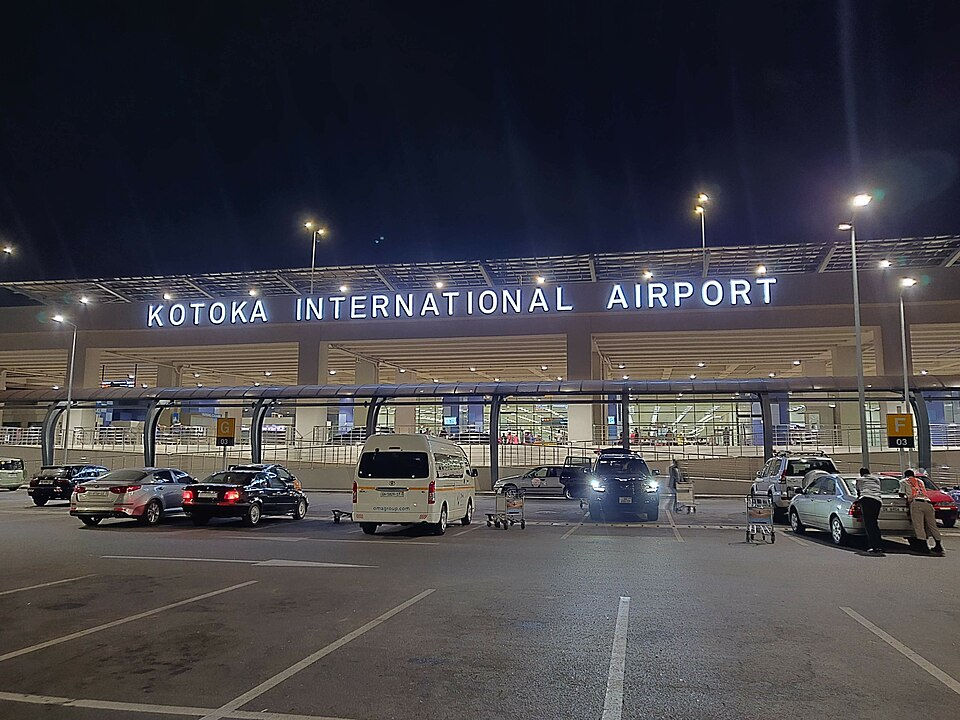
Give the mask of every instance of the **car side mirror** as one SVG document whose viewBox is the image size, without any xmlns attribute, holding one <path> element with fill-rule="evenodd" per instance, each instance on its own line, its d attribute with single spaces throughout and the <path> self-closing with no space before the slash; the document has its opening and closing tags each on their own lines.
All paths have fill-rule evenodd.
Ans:
<svg viewBox="0 0 960 720">
<path fill-rule="evenodd" d="M 475 468 L 471 468 L 469 472 L 470 477 L 476 478 L 478 475 L 478 470 Z"/>
<path fill-rule="evenodd" d="M 653 471 L 652 471 L 654 476 L 659 476 L 662 474 L 660 469 L 653 469 Z"/>
<path fill-rule="evenodd" d="M 794 489 L 794 493 L 797 494 L 805 494 L 805 490 L 803 488 L 799 487 L 795 487 Z"/>
<path fill-rule="evenodd" d="M 756 477 L 759 478 L 763 477 L 763 472 L 764 471 L 760 470 L 756 472 Z"/>
</svg>

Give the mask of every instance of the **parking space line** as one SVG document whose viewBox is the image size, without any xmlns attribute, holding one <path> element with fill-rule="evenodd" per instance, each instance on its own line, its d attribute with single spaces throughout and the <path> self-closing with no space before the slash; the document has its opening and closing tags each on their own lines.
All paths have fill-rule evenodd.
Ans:
<svg viewBox="0 0 960 720">
<path fill-rule="evenodd" d="M 629 615 L 630 597 L 620 597 L 611 653 L 611 660 L 602 715 L 600 720 L 619 720 L 622 716 L 626 650 Z"/>
<path fill-rule="evenodd" d="M 183 716 L 190 717 L 200 717 L 215 710 L 210 708 L 107 701 L 24 694 L 20 693 L 0 692 L 0 701 L 73 708 L 95 709 L 128 713 L 138 713 Z M 283 713 L 234 711 L 222 717 L 239 720 L 348 720 L 344 718 Z"/>
<path fill-rule="evenodd" d="M 482 523 L 478 523 L 464 530 L 459 531 L 453 534 L 455 537 L 471 532 L 485 526 Z"/>
<path fill-rule="evenodd" d="M 849 607 L 840 606 L 841 610 L 853 619 L 931 675 L 955 693 L 960 695 L 960 682 L 927 660 Z"/>
<path fill-rule="evenodd" d="M 197 562 L 245 564 L 257 567 L 342 568 L 374 568 L 378 566 L 327 562 L 276 559 L 260 560 L 182 557 L 142 556 L 124 556 L 106 555 L 101 557 L 106 559 L 162 561 Z"/>
<path fill-rule="evenodd" d="M 585 520 L 589 514 L 589 511 L 584 513 L 580 522 L 569 529 L 561 538 L 561 540 L 564 540 L 571 536 L 577 529 L 583 526 L 583 520 Z"/>
<path fill-rule="evenodd" d="M 0 591 L 0 596 L 4 596 L 36 589 L 39 589 L 76 581 L 77 581 L 95 576 L 92 574 L 59 580 L 8 590 Z"/>
<path fill-rule="evenodd" d="M 683 544 L 684 540 L 680 534 L 677 526 L 674 520 L 673 515 L 669 507 L 669 501 L 663 500 L 664 506 L 668 520 L 669 525 L 672 530 L 677 541 Z"/>
<path fill-rule="evenodd" d="M 96 633 L 97 632 L 153 616 L 162 612 L 223 594 L 255 584 L 257 580 L 252 580 L 209 592 L 116 620 L 20 649 L 0 655 L 1 662 Z"/>
<path fill-rule="evenodd" d="M 383 623 L 389 619 L 434 593 L 436 589 L 427 589 L 337 640 L 331 643 L 263 682 L 249 691 L 228 702 L 216 710 L 204 716 L 201 720 L 217 720 L 221 718 L 230 717 L 232 712 L 252 701 L 316 662 Z"/>
<path fill-rule="evenodd" d="M 801 546 L 808 547 L 810 543 L 799 539 L 792 531 L 788 532 L 784 530 L 781 534 L 788 539 L 796 544 Z"/>
</svg>

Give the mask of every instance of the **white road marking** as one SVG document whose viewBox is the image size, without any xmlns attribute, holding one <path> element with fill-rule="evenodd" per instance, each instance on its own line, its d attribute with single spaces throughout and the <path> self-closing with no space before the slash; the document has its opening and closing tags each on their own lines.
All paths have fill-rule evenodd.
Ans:
<svg viewBox="0 0 960 720">
<path fill-rule="evenodd" d="M 90 635 L 94 633 L 153 616 L 162 612 L 223 594 L 255 584 L 256 580 L 249 581 L 206 593 L 116 620 L 27 647 L 0 655 L 1 662 L 76 639 Z"/>
<path fill-rule="evenodd" d="M 459 536 L 473 531 L 483 527 L 483 523 L 478 523 L 466 529 L 454 533 L 454 536 Z"/>
<path fill-rule="evenodd" d="M 577 529 L 583 526 L 583 521 L 589 516 L 589 511 L 584 513 L 580 522 L 569 529 L 561 538 L 561 540 L 564 540 L 571 536 Z"/>
<path fill-rule="evenodd" d="M 107 559 L 140 560 L 169 561 L 247 564 L 258 567 L 305 567 L 328 568 L 372 568 L 377 566 L 323 562 L 288 560 L 279 559 L 261 560 L 202 558 L 179 557 L 145 556 L 128 556 L 106 555 L 101 557 Z"/>
<path fill-rule="evenodd" d="M 684 540 L 680 534 L 669 506 L 669 501 L 665 499 L 664 501 L 664 507 L 668 520 L 669 525 L 672 530 L 677 541 L 683 544 Z"/>
<path fill-rule="evenodd" d="M 620 597 L 619 605 L 612 646 L 610 666 L 602 715 L 600 720 L 620 720 L 622 716 L 623 702 L 623 693 L 628 625 L 629 621 L 629 615 L 630 597 Z"/>
<path fill-rule="evenodd" d="M 841 610 L 856 621 L 935 678 L 955 693 L 960 695 L 960 682 L 933 664 L 850 608 L 841 606 Z"/>
<path fill-rule="evenodd" d="M 44 588 L 89 578 L 95 576 L 92 574 L 81 576 L 43 583 L 4 591 L 0 591 L 0 596 L 3 596 L 31 590 Z"/>
<path fill-rule="evenodd" d="M 33 695 L 17 693 L 0 692 L 0 701 L 23 703 L 36 705 L 57 706 L 73 708 L 84 708 L 131 713 L 139 713 L 169 715 L 192 717 L 200 717 L 214 711 L 214 708 L 133 703 L 84 699 L 76 699 L 52 696 Z M 240 720 L 348 720 L 334 717 L 265 712 L 234 711 L 222 717 Z"/>
<path fill-rule="evenodd" d="M 800 540 L 793 531 L 787 532 L 785 531 L 780 534 L 796 544 L 801 545 L 799 546 L 809 547 L 810 543 Z"/>
<path fill-rule="evenodd" d="M 201 720 L 217 720 L 227 717 L 233 717 L 232 712 L 249 703 L 313 664 L 388 620 L 392 617 L 422 600 L 433 593 L 436 589 L 427 589 L 417 595 L 326 646 L 263 682 L 249 691 L 228 702 L 216 710 L 204 716 Z"/>
</svg>

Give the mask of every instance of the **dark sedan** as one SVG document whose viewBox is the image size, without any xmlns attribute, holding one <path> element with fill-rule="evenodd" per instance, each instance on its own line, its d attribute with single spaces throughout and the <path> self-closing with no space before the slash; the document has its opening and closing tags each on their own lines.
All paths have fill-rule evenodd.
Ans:
<svg viewBox="0 0 960 720">
<path fill-rule="evenodd" d="M 182 507 L 196 525 L 206 525 L 211 518 L 241 518 L 249 526 L 256 526 L 264 515 L 290 515 L 297 520 L 302 519 L 307 512 L 308 502 L 304 493 L 287 484 L 275 471 L 252 469 L 237 469 L 215 473 L 184 491 Z"/>
<path fill-rule="evenodd" d="M 42 506 L 51 500 L 70 500 L 76 486 L 81 483 L 98 478 L 107 472 L 107 468 L 99 465 L 79 464 L 72 465 L 42 466 L 38 472 L 30 481 L 27 491 L 36 506 Z"/>
</svg>

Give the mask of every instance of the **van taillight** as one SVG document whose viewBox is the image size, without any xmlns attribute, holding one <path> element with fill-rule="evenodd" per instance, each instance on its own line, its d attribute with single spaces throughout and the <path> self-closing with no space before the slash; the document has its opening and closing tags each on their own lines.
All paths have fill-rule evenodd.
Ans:
<svg viewBox="0 0 960 720">
<path fill-rule="evenodd" d="M 358 483 L 354 480 L 352 487 L 352 502 L 357 504 L 358 498 Z"/>
<path fill-rule="evenodd" d="M 430 505 L 435 504 L 436 500 L 436 485 L 435 481 L 431 481 L 428 487 L 428 491 L 427 504 Z"/>
</svg>

